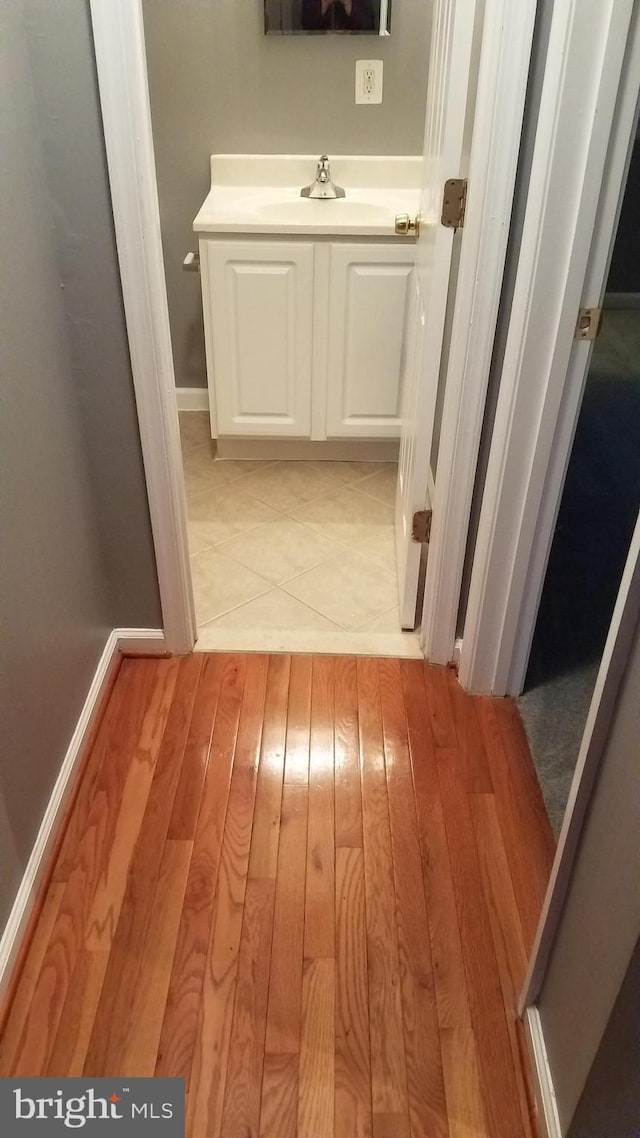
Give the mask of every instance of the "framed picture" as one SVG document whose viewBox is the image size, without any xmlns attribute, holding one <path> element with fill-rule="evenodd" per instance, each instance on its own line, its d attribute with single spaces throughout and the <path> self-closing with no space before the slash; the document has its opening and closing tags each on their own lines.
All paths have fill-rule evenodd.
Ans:
<svg viewBox="0 0 640 1138">
<path fill-rule="evenodd" d="M 391 0 L 264 0 L 265 18 L 265 33 L 269 35 L 302 35 L 351 34 L 385 36 L 390 34 Z"/>
</svg>

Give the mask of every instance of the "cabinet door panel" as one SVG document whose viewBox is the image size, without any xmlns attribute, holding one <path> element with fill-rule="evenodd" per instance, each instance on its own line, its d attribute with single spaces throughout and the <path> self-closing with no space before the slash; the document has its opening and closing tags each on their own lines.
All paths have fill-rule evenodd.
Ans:
<svg viewBox="0 0 640 1138">
<path fill-rule="evenodd" d="M 203 241 L 207 258 L 210 302 L 205 305 L 205 317 L 210 323 L 209 382 L 214 384 L 218 431 L 219 435 L 272 436 L 308 436 L 310 431 L 312 341 L 313 247 L 310 243 L 261 242 L 252 243 Z"/>
<path fill-rule="evenodd" d="M 408 288 L 414 261 L 414 250 L 411 245 L 332 245 L 330 279 L 327 432 L 328 436 L 400 436 L 401 381 Z"/>
</svg>

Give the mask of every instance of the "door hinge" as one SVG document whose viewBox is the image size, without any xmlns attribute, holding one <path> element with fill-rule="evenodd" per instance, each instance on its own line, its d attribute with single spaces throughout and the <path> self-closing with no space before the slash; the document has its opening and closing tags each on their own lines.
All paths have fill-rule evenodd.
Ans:
<svg viewBox="0 0 640 1138">
<path fill-rule="evenodd" d="M 442 206 L 441 223 L 446 227 L 455 229 L 463 227 L 467 192 L 467 179 L 448 179 L 444 185 Z"/>
<path fill-rule="evenodd" d="M 592 341 L 596 339 L 600 331 L 602 318 L 602 308 L 581 308 L 579 311 L 575 334 L 575 338 L 584 341 Z"/>
<path fill-rule="evenodd" d="M 412 521 L 412 540 L 417 543 L 424 544 L 429 542 L 431 529 L 432 513 L 432 509 L 425 509 L 414 513 Z"/>
</svg>

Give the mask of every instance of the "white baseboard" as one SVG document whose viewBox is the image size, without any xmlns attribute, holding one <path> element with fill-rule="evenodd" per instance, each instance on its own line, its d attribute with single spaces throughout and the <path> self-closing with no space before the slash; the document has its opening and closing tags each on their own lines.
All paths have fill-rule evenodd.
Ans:
<svg viewBox="0 0 640 1138">
<path fill-rule="evenodd" d="M 162 629 L 128 628 L 118 628 L 114 630 L 117 640 L 117 650 L 124 655 L 162 656 L 167 654 L 165 634 Z"/>
<path fill-rule="evenodd" d="M 562 1138 L 562 1132 L 558 1113 L 556 1097 L 539 1012 L 536 1006 L 531 1006 L 526 1009 L 524 1017 L 525 1030 L 530 1056 L 538 1111 L 544 1138 Z"/>
<path fill-rule="evenodd" d="M 44 877 L 49 868 L 50 857 L 67 804 L 75 783 L 78 766 L 84 754 L 84 748 L 102 706 L 103 699 L 119 663 L 118 630 L 113 630 L 109 635 L 95 672 L 48 804 L 27 866 L 0 943 L 0 1001 L 4 998 Z"/>
<path fill-rule="evenodd" d="M 208 388 L 201 388 L 192 388 L 176 387 L 176 396 L 178 411 L 209 411 L 209 406 Z"/>
</svg>

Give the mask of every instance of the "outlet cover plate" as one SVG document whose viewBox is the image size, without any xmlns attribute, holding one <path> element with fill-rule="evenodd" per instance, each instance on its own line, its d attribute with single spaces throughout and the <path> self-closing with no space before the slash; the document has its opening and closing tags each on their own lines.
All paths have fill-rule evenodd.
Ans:
<svg viewBox="0 0 640 1138">
<path fill-rule="evenodd" d="M 381 104 L 383 100 L 383 60 L 357 60 L 355 67 L 355 104 Z"/>
</svg>

